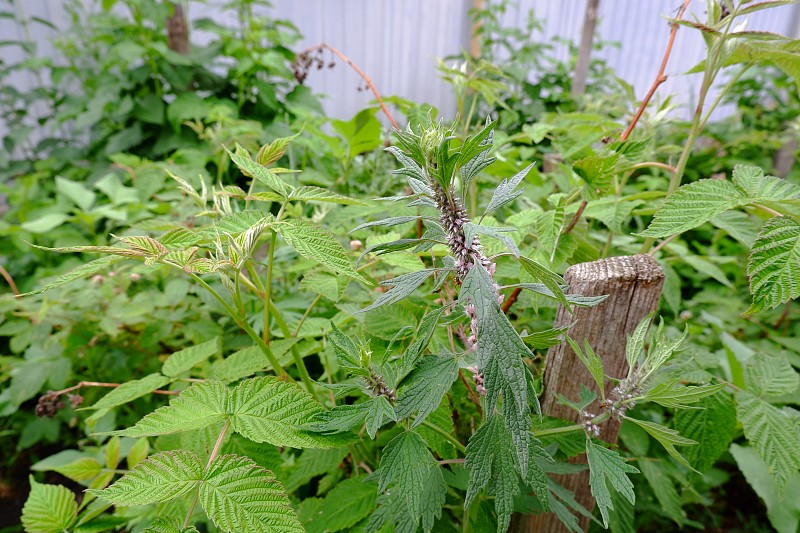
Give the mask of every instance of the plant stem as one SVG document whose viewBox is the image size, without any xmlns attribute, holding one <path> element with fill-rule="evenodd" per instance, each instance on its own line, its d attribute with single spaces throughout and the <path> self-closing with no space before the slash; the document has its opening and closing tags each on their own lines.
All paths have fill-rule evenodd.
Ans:
<svg viewBox="0 0 800 533">
<path fill-rule="evenodd" d="M 270 340 L 270 312 L 269 304 L 271 300 L 271 293 L 273 273 L 274 257 L 275 249 L 277 245 L 277 232 L 271 229 L 271 235 L 268 256 L 267 275 L 264 288 L 263 311 L 263 341 L 268 347 Z"/>
<path fill-rule="evenodd" d="M 535 437 L 539 437 L 552 435 L 584 430 L 584 426 L 579 424 L 577 424 L 568 426 L 552 428 L 536 431 L 534 430 L 530 433 Z"/>
<path fill-rule="evenodd" d="M 291 336 L 296 337 L 299 333 L 301 328 L 306 319 L 309 315 L 311 311 L 319 301 L 321 299 L 321 295 L 318 294 L 306 310 L 297 325 L 293 335 Z"/>
<path fill-rule="evenodd" d="M 454 445 L 461 453 L 466 454 L 466 448 L 454 437 L 440 428 L 426 421 L 424 421 L 420 424 L 434 431 Z"/>
<path fill-rule="evenodd" d="M 293 356 L 293 360 L 300 374 L 303 383 L 310 394 L 315 397 L 316 395 L 313 382 L 311 379 L 302 357 L 296 345 L 292 345 L 291 350 Z M 272 311 L 276 322 L 287 340 L 293 337 L 277 306 L 269 299 L 269 306 Z"/>
<path fill-rule="evenodd" d="M 206 470 L 209 468 L 218 455 L 230 424 L 230 418 L 227 418 L 220 433 L 213 449 L 210 455 L 206 466 Z M 199 487 L 198 487 L 186 516 L 183 527 L 186 528 L 190 525 L 191 518 L 199 498 Z"/>
</svg>

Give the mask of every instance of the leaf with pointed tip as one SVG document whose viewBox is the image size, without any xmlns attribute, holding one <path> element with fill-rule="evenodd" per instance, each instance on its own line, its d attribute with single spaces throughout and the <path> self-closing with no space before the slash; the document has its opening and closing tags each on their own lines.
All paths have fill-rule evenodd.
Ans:
<svg viewBox="0 0 800 533">
<path fill-rule="evenodd" d="M 518 259 L 524 270 L 530 274 L 535 279 L 542 283 L 555 297 L 565 308 L 571 312 L 569 301 L 566 297 L 562 288 L 566 283 L 563 278 L 533 260 L 521 255 Z"/>
<path fill-rule="evenodd" d="M 353 268 L 347 253 L 342 245 L 330 231 L 309 221 L 301 220 L 286 220 L 277 225 L 276 228 L 289 245 L 303 257 L 317 262 L 333 270 L 334 272 L 344 274 L 358 281 L 365 282 L 364 278 Z"/>
<path fill-rule="evenodd" d="M 234 163 L 244 175 L 257 180 L 284 197 L 287 197 L 293 189 L 293 187 L 281 179 L 273 172 L 258 162 L 253 160 L 244 148 L 237 144 L 234 153 L 225 148 L 231 159 Z"/>
<path fill-rule="evenodd" d="M 800 377 L 785 357 L 773 356 L 757 353 L 748 359 L 744 372 L 744 379 L 748 391 L 760 397 L 788 395 L 796 391 L 800 385 Z"/>
<path fill-rule="evenodd" d="M 333 203 L 345 205 L 366 205 L 365 203 L 357 199 L 342 195 L 331 190 L 315 186 L 301 186 L 290 193 L 288 199 L 292 201 L 311 201 Z"/>
<path fill-rule="evenodd" d="M 516 244 L 506 233 L 518 231 L 514 228 L 492 227 L 473 224 L 468 222 L 464 226 L 464 238 L 465 242 L 473 242 L 476 235 L 486 235 L 500 240 L 512 253 L 516 257 L 520 257 L 520 252 Z"/>
<path fill-rule="evenodd" d="M 154 373 L 140 379 L 128 381 L 113 389 L 94 404 L 85 409 L 106 410 L 130 402 L 151 392 L 169 383 L 171 379 L 158 373 Z"/>
<path fill-rule="evenodd" d="M 604 392 L 604 370 L 602 360 L 593 350 L 588 342 L 585 338 L 583 351 L 574 340 L 567 336 L 566 340 L 575 354 L 581 361 L 590 373 L 597 385 L 597 389 L 602 395 Z"/>
<path fill-rule="evenodd" d="M 217 527 L 230 532 L 275 533 L 300 533 L 304 531 L 296 515 L 282 486 L 271 472 L 259 466 L 249 458 L 230 455 L 224 455 L 215 459 L 208 467 L 199 490 L 200 501 L 207 514 Z"/>
<path fill-rule="evenodd" d="M 418 359 L 430 342 L 436 327 L 445 309 L 441 307 L 426 314 L 421 320 L 416 333 L 415 339 L 403 354 L 401 366 L 401 377 L 405 375 L 413 369 Z"/>
<path fill-rule="evenodd" d="M 571 326 L 564 326 L 559 328 L 553 328 L 537 332 L 530 333 L 521 337 L 527 344 L 537 349 L 543 349 L 558 345 L 564 340 L 564 334 L 569 330 Z"/>
<path fill-rule="evenodd" d="M 604 526 L 608 527 L 609 511 L 614 509 L 608 484 L 616 491 L 621 493 L 631 504 L 635 504 L 635 496 L 632 483 L 626 474 L 631 473 L 639 473 L 638 469 L 630 465 L 616 452 L 594 444 L 588 437 L 586 443 L 587 458 L 590 469 L 590 481 L 591 491 L 596 500 L 603 519 Z"/>
<path fill-rule="evenodd" d="M 427 269 L 419 271 L 405 274 L 380 282 L 381 286 L 392 286 L 392 288 L 381 294 L 371 305 L 359 311 L 362 313 L 369 311 L 385 305 L 389 305 L 397 302 L 405 298 L 414 292 L 418 288 L 431 276 L 435 273 L 435 269 Z"/>
<path fill-rule="evenodd" d="M 522 358 L 533 356 L 499 306 L 493 280 L 484 267 L 476 263 L 469 271 L 463 282 L 459 297 L 461 303 L 471 302 L 476 308 L 478 366 L 484 377 L 487 392 L 486 403 L 488 411 L 495 408 L 502 392 L 503 402 L 504 421 L 514 441 L 522 471 L 527 471 L 528 449 L 531 424 L 529 401 L 535 402 L 537 413 L 540 409 L 536 397 L 528 398 L 528 372 Z"/>
<path fill-rule="evenodd" d="M 78 266 L 59 276 L 38 289 L 22 295 L 23 296 L 38 294 L 61 286 L 76 280 L 107 271 L 112 264 L 120 260 L 120 258 L 108 256 L 96 259 L 88 263 Z"/>
<path fill-rule="evenodd" d="M 290 143 L 300 135 L 298 132 L 297 134 L 287 137 L 278 138 L 269 143 L 262 146 L 257 153 L 256 158 L 257 163 L 264 166 L 268 166 L 276 162 L 282 157 Z"/>
<path fill-rule="evenodd" d="M 650 401 L 666 407 L 681 409 L 692 409 L 692 405 L 707 397 L 712 395 L 725 388 L 726 384 L 722 383 L 710 385 L 690 386 L 682 386 L 679 379 L 674 379 L 663 382 L 648 390 L 644 397 L 646 401 Z"/>
<path fill-rule="evenodd" d="M 723 391 L 699 400 L 698 405 L 702 409 L 681 409 L 676 412 L 675 419 L 675 428 L 683 435 L 698 442 L 696 446 L 687 447 L 683 455 L 687 460 L 697 471 L 704 473 L 712 466 L 727 449 L 734 436 L 736 428 L 736 413 L 732 396 Z"/>
<path fill-rule="evenodd" d="M 582 307 L 592 307 L 601 303 L 607 299 L 609 295 L 591 296 L 586 296 L 574 294 L 564 294 L 564 296 L 569 303 L 575 306 Z M 506 288 L 517 287 L 524 289 L 531 290 L 541 295 L 554 300 L 559 300 L 559 296 L 555 294 L 546 286 L 542 283 L 521 283 L 507 286 Z M 565 285 L 562 292 L 566 287 Z"/>
<path fill-rule="evenodd" d="M 37 483 L 30 475 L 30 484 L 31 490 L 22 510 L 21 522 L 26 532 L 31 533 L 61 533 L 70 529 L 77 519 L 78 506 L 73 492 L 66 487 L 58 485 L 49 485 Z"/>
<path fill-rule="evenodd" d="M 369 375 L 368 370 L 363 367 L 361 363 L 361 350 L 357 344 L 348 337 L 332 322 L 331 330 L 328 334 L 328 340 L 331 344 L 342 368 L 351 374 L 365 376 Z"/>
<path fill-rule="evenodd" d="M 90 457 L 83 457 L 65 465 L 55 466 L 51 470 L 55 471 L 68 478 L 78 482 L 92 479 L 101 473 L 103 467 L 101 463 L 95 459 Z"/>
<path fill-rule="evenodd" d="M 390 227 L 403 224 L 425 218 L 421 216 L 399 216 L 397 217 L 392 217 L 376 221 L 369 222 L 361 224 L 352 229 L 347 233 L 351 234 L 360 230 L 372 227 L 381 226 Z"/>
<path fill-rule="evenodd" d="M 645 338 L 653 317 L 653 313 L 650 313 L 641 320 L 638 324 L 632 335 L 627 335 L 626 350 L 626 359 L 630 370 L 635 368 L 644 348 Z"/>
<path fill-rule="evenodd" d="M 484 212 L 484 216 L 487 214 L 512 201 L 522 194 L 522 190 L 517 188 L 534 164 L 530 164 L 524 169 L 512 177 L 503 180 L 494 191 L 487 207 Z"/>
<path fill-rule="evenodd" d="M 174 378 L 185 372 L 214 355 L 219 353 L 220 349 L 220 338 L 217 337 L 207 342 L 188 347 L 172 354 L 167 358 L 162 367 L 162 371 L 164 375 Z"/>
<path fill-rule="evenodd" d="M 612 152 L 611 153 L 590 155 L 575 162 L 572 167 L 575 172 L 586 184 L 584 191 L 586 197 L 593 199 L 609 191 L 612 184 L 620 154 Z"/>
<path fill-rule="evenodd" d="M 217 380 L 227 384 L 252 375 L 260 371 L 270 368 L 270 362 L 258 346 L 251 346 L 237 351 L 227 356 L 212 367 L 210 379 Z"/>
<path fill-rule="evenodd" d="M 450 389 L 458 374 L 458 360 L 451 356 L 427 356 L 421 360 L 410 374 L 402 383 L 399 391 L 396 409 L 399 418 L 406 418 L 416 412 L 412 427 L 416 427 L 424 421 L 427 416 L 437 408 L 446 392 Z"/>
<path fill-rule="evenodd" d="M 204 466 L 196 455 L 186 450 L 176 450 L 158 453 L 143 461 L 108 488 L 101 490 L 91 490 L 90 493 L 103 500 L 118 506 L 135 506 L 167 501 L 186 494 L 197 487 L 204 477 Z"/>
<path fill-rule="evenodd" d="M 690 446 L 698 444 L 696 441 L 683 437 L 675 430 L 652 422 L 626 417 L 625 419 L 637 424 L 655 439 L 664 447 L 668 454 L 681 464 L 696 472 L 684 457 L 676 450 L 675 446 Z"/>
<path fill-rule="evenodd" d="M 394 156 L 403 167 L 392 171 L 392 174 L 400 175 L 404 175 L 422 182 L 428 181 L 424 172 L 414 159 L 408 156 L 397 146 L 391 146 L 384 149 Z"/>
<path fill-rule="evenodd" d="M 260 225 L 271 222 L 273 218 L 272 215 L 266 214 L 262 211 L 252 209 L 234 213 L 221 218 L 215 222 L 213 228 L 219 233 L 223 233 L 233 235 L 238 235 L 245 232 L 251 228 Z"/>
</svg>

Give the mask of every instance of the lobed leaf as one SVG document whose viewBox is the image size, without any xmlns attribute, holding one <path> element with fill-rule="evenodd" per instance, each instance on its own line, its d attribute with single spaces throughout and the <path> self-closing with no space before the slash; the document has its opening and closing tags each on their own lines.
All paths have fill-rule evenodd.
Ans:
<svg viewBox="0 0 800 533">
<path fill-rule="evenodd" d="M 458 374 L 458 360 L 452 356 L 427 356 L 421 360 L 417 366 L 402 383 L 399 392 L 396 408 L 397 416 L 401 419 L 417 413 L 411 427 L 416 427 L 422 423 L 428 415 L 438 407 L 445 393 L 450 389 Z"/>
<path fill-rule="evenodd" d="M 609 511 L 614 509 L 609 485 L 631 503 L 635 504 L 635 496 L 632 483 L 626 474 L 633 473 L 639 473 L 638 469 L 630 465 L 616 452 L 595 444 L 587 437 L 586 444 L 586 450 L 590 473 L 589 482 L 592 494 L 595 498 L 602 517 L 604 526 L 608 528 L 609 520 Z"/>
<path fill-rule="evenodd" d="M 521 195 L 523 191 L 517 188 L 524 178 L 535 164 L 531 163 L 527 167 L 510 178 L 505 179 L 500 183 L 492 194 L 492 196 L 484 212 L 483 216 L 514 200 Z"/>
<path fill-rule="evenodd" d="M 686 446 L 697 445 L 696 441 L 683 437 L 675 430 L 652 422 L 626 417 L 625 420 L 628 420 L 638 425 L 659 442 L 665 449 L 670 456 L 680 463 L 696 472 L 682 455 L 676 450 L 675 446 Z"/>
</svg>

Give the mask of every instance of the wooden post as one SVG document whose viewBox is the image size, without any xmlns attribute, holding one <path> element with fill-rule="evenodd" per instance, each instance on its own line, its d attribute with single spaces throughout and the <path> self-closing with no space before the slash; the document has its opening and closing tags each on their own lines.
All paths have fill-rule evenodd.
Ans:
<svg viewBox="0 0 800 533">
<path fill-rule="evenodd" d="M 606 375 L 617 378 L 626 376 L 628 369 L 625 354 L 627 335 L 632 334 L 639 322 L 657 307 L 664 280 L 664 274 L 657 262 L 647 255 L 636 255 L 609 258 L 575 265 L 567 269 L 564 277 L 569 285 L 569 292 L 589 296 L 610 295 L 603 303 L 591 308 L 577 308 L 573 317 L 562 307 L 558 310 L 555 322 L 556 327 L 575 323 L 568 333 L 580 346 L 586 339 L 597 354 L 602 358 Z M 550 349 L 546 358 L 544 392 L 541 402 L 544 414 L 579 422 L 579 417 L 575 411 L 557 402 L 557 395 L 561 394 L 573 400 L 578 398 L 581 385 L 598 392 L 591 375 L 565 342 Z M 568 531 L 553 513 L 515 517 L 510 531 L 532 533 L 559 533 Z M 595 503 L 588 484 L 589 472 L 585 470 L 577 474 L 555 477 L 560 484 L 574 493 L 578 502 L 591 511 Z M 601 425 L 600 439 L 610 443 L 616 442 L 620 423 L 610 420 Z M 580 516 L 580 523 L 584 531 L 588 528 L 589 520 Z M 597 414 L 600 408 L 596 402 L 586 410 Z M 613 388 L 613 384 L 606 384 L 606 395 Z M 580 456 L 580 462 L 585 462 L 585 456 Z"/>
<path fill-rule="evenodd" d="M 167 19 L 166 28 L 167 26 L 168 41 L 170 49 L 182 54 L 188 54 L 190 50 L 189 33 L 189 29 L 185 14 L 181 3 L 177 2 L 169 2 L 173 10 L 172 15 Z"/>
<path fill-rule="evenodd" d="M 594 36 L 600 0 L 587 0 L 585 15 L 580 44 L 579 45 L 577 61 L 571 89 L 571 95 L 573 98 L 584 93 L 589 69 Z"/>
</svg>

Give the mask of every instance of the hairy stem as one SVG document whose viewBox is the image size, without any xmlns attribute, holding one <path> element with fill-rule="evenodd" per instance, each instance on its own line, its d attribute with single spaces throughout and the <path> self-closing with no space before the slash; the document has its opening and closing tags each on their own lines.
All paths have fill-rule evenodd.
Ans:
<svg viewBox="0 0 800 533">
<path fill-rule="evenodd" d="M 230 424 L 230 418 L 227 418 L 219 435 L 210 455 L 206 466 L 206 470 L 208 469 L 219 454 L 225 437 Z M 199 487 L 198 487 L 186 516 L 183 527 L 186 528 L 190 525 L 191 518 L 199 498 Z"/>
</svg>

